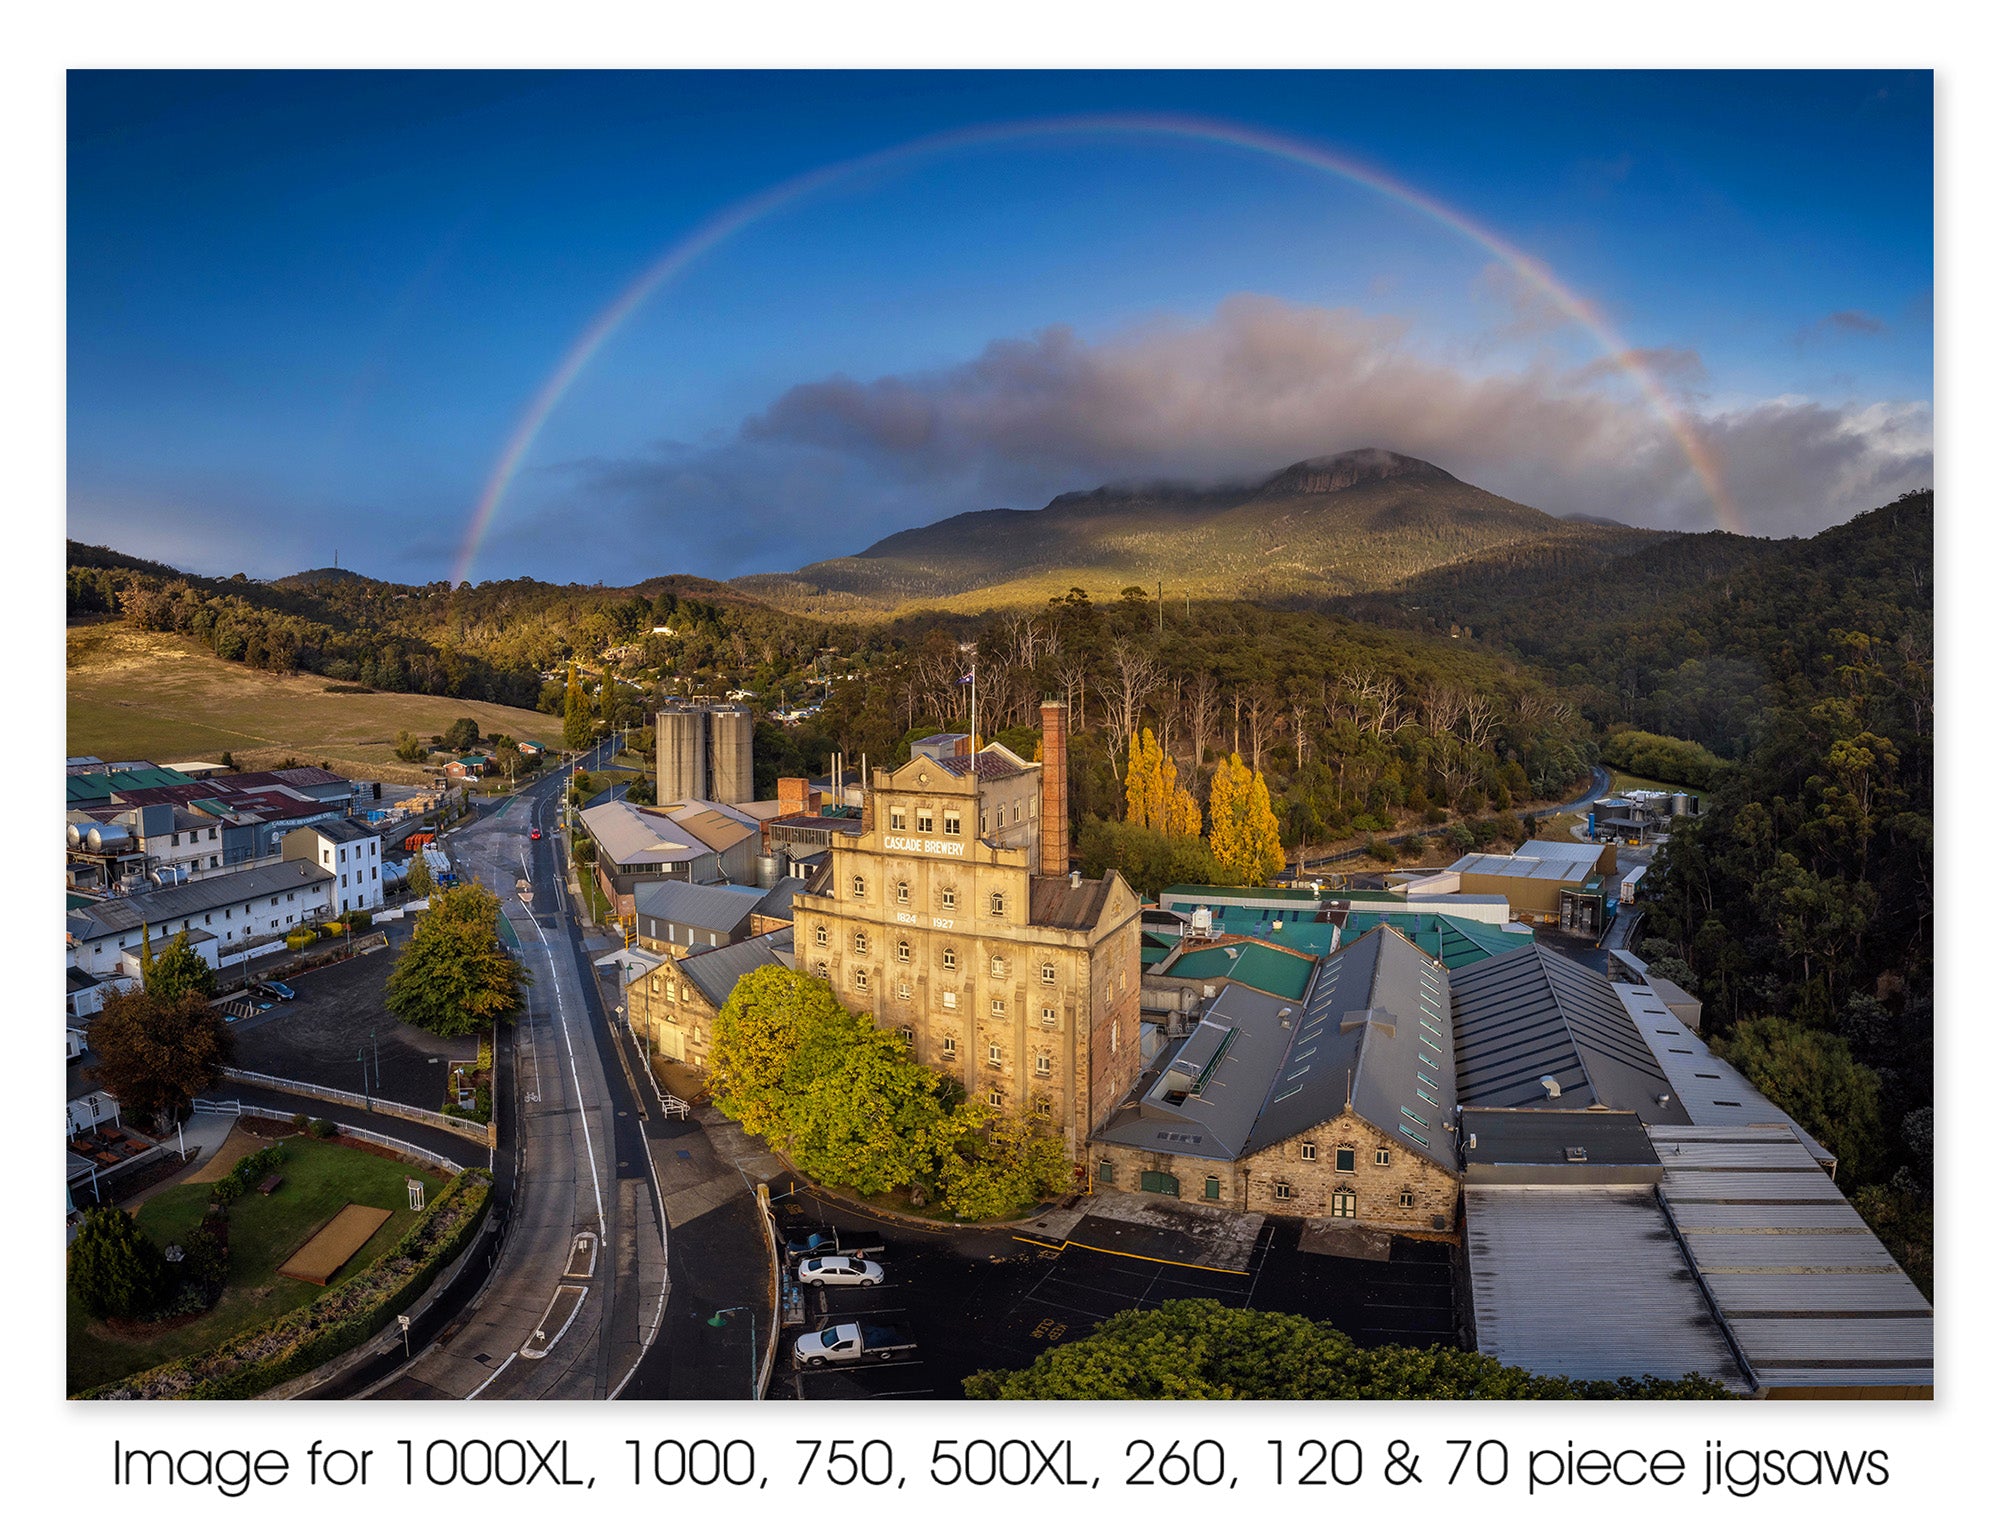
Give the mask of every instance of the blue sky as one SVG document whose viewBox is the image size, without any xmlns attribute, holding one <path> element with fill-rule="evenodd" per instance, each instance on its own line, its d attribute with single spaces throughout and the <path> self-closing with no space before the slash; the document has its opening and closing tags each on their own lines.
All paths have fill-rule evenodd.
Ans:
<svg viewBox="0 0 2000 1531">
<path fill-rule="evenodd" d="M 1744 528 L 1773 536 L 1811 532 L 1931 480 L 1932 95 L 1928 75 L 1835 73 L 71 74 L 69 79 L 69 535 L 208 572 L 275 575 L 332 561 L 398 580 L 445 577 L 489 477 L 535 396 L 586 327 L 661 254 L 740 201 L 817 169 L 956 130 L 1087 114 L 1178 114 L 1294 138 L 1375 167 L 1527 252 L 1641 351 L 1723 473 Z M 1302 456 L 1377 444 L 1554 512 L 1705 529 L 1718 514 L 1678 444 L 1599 345 L 1464 235 L 1373 189 L 1236 146 L 1133 132 L 1071 132 L 909 156 L 797 198 L 709 251 L 649 297 L 595 355 L 534 438 L 470 573 L 613 581 L 684 570 L 723 577 L 853 551 L 899 527 L 1130 477 L 1248 478 Z"/>
</svg>

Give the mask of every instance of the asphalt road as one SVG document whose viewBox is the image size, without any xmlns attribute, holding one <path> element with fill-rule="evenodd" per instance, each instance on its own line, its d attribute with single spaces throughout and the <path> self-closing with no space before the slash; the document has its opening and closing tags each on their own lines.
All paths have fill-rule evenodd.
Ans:
<svg viewBox="0 0 2000 1531">
<path fill-rule="evenodd" d="M 451 833 L 445 844 L 459 875 L 476 878 L 501 897 L 532 979 L 524 1018 L 502 1034 L 495 1097 L 512 1182 L 503 1237 L 486 1287 L 460 1323 L 371 1396 L 402 1398 L 584 1399 L 615 1396 L 643 1355 L 664 1311 L 666 1270 L 664 1240 L 633 1080 L 618 1057 L 590 980 L 553 836 L 564 776 L 559 772 Z M 517 894 L 518 879 L 533 888 L 525 908 Z M 528 838 L 531 826 L 545 830 L 541 841 Z"/>
</svg>

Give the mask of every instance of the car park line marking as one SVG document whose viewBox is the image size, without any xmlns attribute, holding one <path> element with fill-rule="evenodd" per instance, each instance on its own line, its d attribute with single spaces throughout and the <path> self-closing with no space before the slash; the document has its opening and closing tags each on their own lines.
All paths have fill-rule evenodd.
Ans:
<svg viewBox="0 0 2000 1531">
<path fill-rule="evenodd" d="M 1149 1263 L 1203 1271 L 1215 1274 L 1243 1278 L 1251 1273 L 1209 1266 L 1193 1262 L 1178 1261 L 1121 1250 L 1098 1247 L 1067 1240 L 1058 1245 L 1016 1234 L 1014 1238 L 1018 1241 L 1046 1249 L 1055 1249 L 1058 1253 L 1070 1249 L 1077 1249 Z"/>
<path fill-rule="evenodd" d="M 491 1374 L 480 1385 L 465 1396 L 467 1402 L 476 1398 L 500 1376 L 517 1356 L 518 1352 L 509 1354 Z"/>
</svg>

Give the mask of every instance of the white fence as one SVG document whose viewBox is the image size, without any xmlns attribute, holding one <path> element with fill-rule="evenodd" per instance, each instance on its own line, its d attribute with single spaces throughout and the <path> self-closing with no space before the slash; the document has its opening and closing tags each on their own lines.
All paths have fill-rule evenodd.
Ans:
<svg viewBox="0 0 2000 1531">
<path fill-rule="evenodd" d="M 225 1069 L 222 1076 L 236 1082 L 263 1086 L 312 1099 L 353 1106 L 372 1113 L 396 1117 L 428 1126 L 486 1145 L 490 1142 L 487 1127 L 439 1112 L 305 1082 L 236 1069 Z"/>
<path fill-rule="evenodd" d="M 379 1133 L 345 1124 L 338 1124 L 339 1136 L 359 1138 L 431 1164 L 450 1174 L 460 1173 L 464 1166 L 445 1156 L 428 1149 Z M 219 1115 L 250 1116 L 279 1121 L 291 1121 L 293 1115 L 274 1109 L 244 1104 L 240 1101 L 198 1100 L 192 1103 L 196 1113 Z"/>
</svg>

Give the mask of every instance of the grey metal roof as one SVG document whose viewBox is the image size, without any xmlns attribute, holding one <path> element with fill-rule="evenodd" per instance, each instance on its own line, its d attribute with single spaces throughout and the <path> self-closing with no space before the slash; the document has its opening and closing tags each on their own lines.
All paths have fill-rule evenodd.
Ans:
<svg viewBox="0 0 2000 1531">
<path fill-rule="evenodd" d="M 1104 1141 L 1223 1161 L 1236 1159 L 1340 1116 L 1351 1098 L 1356 1112 L 1415 1152 L 1456 1174 L 1455 1146 L 1444 1126 L 1452 1120 L 1449 995 L 1444 973 L 1394 929 L 1380 928 L 1323 962 L 1303 1000 L 1295 1002 L 1233 982 L 1225 983 L 1189 1036 L 1157 1063 L 1097 1138 Z"/>
<path fill-rule="evenodd" d="M 328 819 L 301 827 L 335 843 L 350 843 L 380 837 L 380 829 L 360 825 L 348 819 Z"/>
<path fill-rule="evenodd" d="M 726 1003 L 737 982 L 746 974 L 763 965 L 788 965 L 776 948 L 790 945 L 791 931 L 773 932 L 741 942 L 693 953 L 679 961 L 680 972 L 718 1009 Z"/>
<path fill-rule="evenodd" d="M 1669 1010 L 1662 997 L 1650 985 L 1612 984 L 1613 989 L 1681 1101 L 1693 1126 L 1733 1126 L 1752 1123 L 1787 1125 L 1822 1165 L 1831 1169 L 1835 1157 L 1784 1112 L 1765 1097 L 1739 1071 L 1713 1053 L 1703 1041 Z"/>
<path fill-rule="evenodd" d="M 1498 853 L 1468 853 L 1446 870 L 1461 874 L 1582 883 L 1595 874 L 1595 855 L 1579 845 L 1575 854 L 1527 856 Z"/>
<path fill-rule="evenodd" d="M 1466 1186 L 1466 1241 L 1478 1349 L 1501 1362 L 1544 1374 L 1603 1380 L 1646 1375 L 1679 1378 L 1692 1370 L 1743 1390 L 1744 1378 L 1650 1187 L 1519 1188 Z"/>
<path fill-rule="evenodd" d="M 1593 1108 L 1580 1110 L 1504 1109 L 1467 1107 L 1459 1117 L 1467 1183 L 1539 1185 L 1570 1184 L 1656 1184 L 1661 1178 L 1660 1160 L 1636 1115 Z"/>
<path fill-rule="evenodd" d="M 787 876 L 777 879 L 759 902 L 754 912 L 774 918 L 791 919 L 792 901 L 795 895 L 807 891 L 807 881 L 802 878 Z"/>
<path fill-rule="evenodd" d="M 333 874 L 306 860 L 286 862 L 212 876 L 119 899 L 112 899 L 69 912 L 66 928 L 80 941 L 94 941 L 138 929 L 143 925 L 190 917 L 275 894 L 333 881 Z"/>
<path fill-rule="evenodd" d="M 1538 944 L 1460 968 L 1451 977 L 1452 1006 L 1457 1042 L 1457 1089 L 1462 1104 L 1511 1107 L 1554 1106 L 1565 1109 L 1595 1105 L 1636 1112 L 1644 1123 L 1688 1123 L 1688 1114 L 1608 979 Z M 1551 1100 L 1539 1080 L 1552 1076 L 1562 1094 Z"/>
<path fill-rule="evenodd" d="M 733 884 L 693 884 L 677 881 L 641 883 L 634 891 L 634 908 L 638 915 L 679 925 L 689 925 L 708 931 L 728 932 L 747 922 L 751 912 L 766 898 L 766 890 Z"/>
<path fill-rule="evenodd" d="M 1666 1172 L 1660 1191 L 1675 1230 L 1760 1390 L 1888 1395 L 1931 1390 L 1935 1343 L 1931 1306 L 1849 1205 L 1789 1124 L 1752 1124 L 1737 1126 L 1661 1126 L 1649 1130 Z"/>
<path fill-rule="evenodd" d="M 1453 1122 L 1456 1101 L 1452 1059 L 1451 994 L 1446 972 L 1391 926 L 1369 932 L 1322 963 L 1301 1004 L 1291 1042 L 1248 1145 L 1253 1152 L 1337 1116 L 1350 1097 L 1357 1115 L 1453 1174 L 1457 1171 L 1456 1145 L 1446 1127 Z"/>
<path fill-rule="evenodd" d="M 585 808 L 579 816 L 607 858 L 621 866 L 683 863 L 716 852 L 698 834 L 664 810 L 634 805 L 620 799 Z"/>
</svg>

